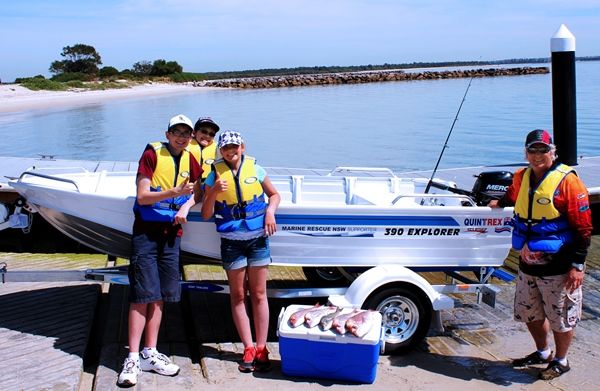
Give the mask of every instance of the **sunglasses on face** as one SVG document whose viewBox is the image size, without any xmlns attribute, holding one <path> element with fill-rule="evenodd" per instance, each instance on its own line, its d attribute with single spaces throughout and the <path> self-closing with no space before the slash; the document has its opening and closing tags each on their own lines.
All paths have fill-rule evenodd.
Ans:
<svg viewBox="0 0 600 391">
<path fill-rule="evenodd" d="M 171 130 L 173 131 L 169 131 L 173 136 L 183 138 L 191 138 L 191 132 L 189 131 Z"/>
<path fill-rule="evenodd" d="M 549 146 L 545 146 L 535 147 L 532 146 L 527 148 L 527 152 L 531 154 L 544 154 L 550 152 L 551 148 Z"/>
<path fill-rule="evenodd" d="M 199 132 L 212 138 L 214 138 L 216 134 L 217 133 L 208 129 L 207 129 L 202 128 L 198 130 Z"/>
</svg>

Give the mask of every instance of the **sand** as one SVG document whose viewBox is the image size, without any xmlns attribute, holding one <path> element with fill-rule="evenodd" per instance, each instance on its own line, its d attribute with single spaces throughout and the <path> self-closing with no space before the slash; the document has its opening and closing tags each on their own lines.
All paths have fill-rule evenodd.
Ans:
<svg viewBox="0 0 600 391">
<path fill-rule="evenodd" d="M 9 113 L 37 109 L 46 109 L 58 106 L 76 106 L 106 102 L 113 99 L 132 98 L 172 94 L 188 93 L 192 93 L 215 88 L 203 87 L 196 87 L 190 84 L 160 83 L 149 83 L 128 88 L 93 91 L 83 91 L 79 90 L 63 91 L 33 91 L 21 86 L 17 84 L 4 84 L 0 85 L 0 113 Z"/>
</svg>

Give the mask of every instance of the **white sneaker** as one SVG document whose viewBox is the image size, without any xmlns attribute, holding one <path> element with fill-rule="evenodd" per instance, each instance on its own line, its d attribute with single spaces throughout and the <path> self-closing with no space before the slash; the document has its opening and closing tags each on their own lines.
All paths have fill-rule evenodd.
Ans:
<svg viewBox="0 0 600 391">
<path fill-rule="evenodd" d="M 141 370 L 146 371 L 153 371 L 159 374 L 167 376 L 174 376 L 178 374 L 180 370 L 179 366 L 171 362 L 171 360 L 165 355 L 156 351 L 151 352 L 149 356 L 145 356 L 146 352 L 141 351 L 140 356 L 140 364 Z"/>
<path fill-rule="evenodd" d="M 122 370 L 118 378 L 117 384 L 125 386 L 134 386 L 137 382 L 138 375 L 141 371 L 140 366 L 140 361 L 127 357 L 124 362 Z"/>
</svg>

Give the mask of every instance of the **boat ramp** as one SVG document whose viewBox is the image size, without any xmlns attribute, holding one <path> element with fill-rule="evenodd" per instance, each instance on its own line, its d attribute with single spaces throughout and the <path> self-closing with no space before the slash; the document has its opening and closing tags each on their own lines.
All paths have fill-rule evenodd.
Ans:
<svg viewBox="0 0 600 391">
<path fill-rule="evenodd" d="M 413 351 L 403 356 L 379 356 L 376 380 L 372 386 L 312 378 L 285 377 L 282 373 L 276 333 L 277 316 L 281 308 L 293 304 L 313 304 L 315 299 L 270 299 L 271 324 L 268 344 L 275 368 L 269 373 L 242 374 L 237 371 L 237 363 L 243 351 L 232 322 L 227 295 L 185 290 L 181 304 L 167 304 L 159 338 L 159 348 L 183 368 L 178 376 L 172 378 L 143 372 L 136 390 L 240 389 L 269 390 L 277 388 L 288 390 L 351 389 L 399 389 L 426 390 L 439 388 L 469 390 L 504 390 L 509 386 L 524 390 L 571 390 L 594 389 L 600 382 L 600 336 L 597 332 L 600 320 L 600 238 L 594 237 L 594 249 L 584 283 L 584 317 L 577 330 L 569 357 L 572 372 L 550 382 L 537 381 L 535 368 L 517 370 L 510 367 L 510 359 L 529 353 L 533 346 L 525 326 L 512 321 L 512 299 L 514 284 L 501 283 L 496 309 L 477 303 L 474 296 L 457 295 L 455 309 L 441 312 L 445 332 L 431 330 L 427 338 Z M 127 286 L 92 283 L 8 283 L 0 284 L 0 382 L 2 390 L 117 390 L 116 379 L 126 353 L 127 335 Z M 106 257 L 99 255 L 0 253 L 0 262 L 6 263 L 10 269 L 55 269 L 94 268 L 106 265 Z M 307 285 L 300 268 L 270 267 L 269 289 Z M 185 268 L 186 279 L 202 279 L 222 283 L 226 277 L 219 266 L 190 265 Z M 439 282 L 440 275 L 426 272 L 425 277 L 433 282 Z"/>
<path fill-rule="evenodd" d="M 535 368 L 517 370 L 510 367 L 510 360 L 530 352 L 534 348 L 525 326 L 512 321 L 512 297 L 515 285 L 497 280 L 500 291 L 495 309 L 478 303 L 475 296 L 455 296 L 455 308 L 442 312 L 443 331 L 432 329 L 417 349 L 403 356 L 380 356 L 374 385 L 359 385 L 322 379 L 286 377 L 282 374 L 276 334 L 277 316 L 282 307 L 293 304 L 314 304 L 316 299 L 270 299 L 271 323 L 268 342 L 275 368 L 269 373 L 242 374 L 237 371 L 237 363 L 243 351 L 234 328 L 227 295 L 185 290 L 181 303 L 167 305 L 159 339 L 159 349 L 171 357 L 182 369 L 180 374 L 173 378 L 143 372 L 135 389 L 146 390 L 222 389 L 249 388 L 257 390 L 279 388 L 288 390 L 347 389 L 405 389 L 423 390 L 435 388 L 470 390 L 491 389 L 505 390 L 508 385 L 525 390 L 569 390 L 592 389 L 600 383 L 600 336 L 597 332 L 600 322 L 600 237 L 594 237 L 584 284 L 584 317 L 577 330 L 569 357 L 572 372 L 550 382 L 537 381 Z M 0 388 L 7 390 L 37 389 L 86 391 L 117 389 L 116 379 L 127 350 L 127 286 L 87 282 L 58 283 L 54 282 L 31 283 L 8 282 L 0 285 Z M 0 266 L 12 270 L 79 270 L 124 264 L 125 260 L 109 260 L 100 254 L 37 254 L 0 252 Z M 82 167 L 90 171 L 131 171 L 136 169 L 136 163 L 118 162 L 87 162 L 46 159 L 0 158 L 0 174 L 14 178 L 31 166 Z M 300 269 L 291 267 L 270 267 L 269 289 L 306 287 L 308 283 Z M 185 279 L 225 283 L 226 277 L 219 266 L 187 265 L 184 270 Z M 598 158 L 583 159 L 577 168 L 594 198 L 599 195 Z M 469 189 L 474 175 L 482 171 L 482 166 L 467 169 L 438 171 L 437 176 L 455 181 L 461 187 Z M 444 283 L 440 274 L 423 273 L 431 283 Z M 515 166 L 497 166 L 485 170 L 514 170 Z M 3 185 L 0 192 L 3 197 L 10 195 L 11 189 Z M 514 264 L 509 261 L 505 265 L 508 272 L 514 273 Z M 287 169 L 274 168 L 274 173 L 285 174 Z M 312 170 L 325 176 L 330 171 Z M 418 172 L 425 178 L 429 172 Z"/>
</svg>

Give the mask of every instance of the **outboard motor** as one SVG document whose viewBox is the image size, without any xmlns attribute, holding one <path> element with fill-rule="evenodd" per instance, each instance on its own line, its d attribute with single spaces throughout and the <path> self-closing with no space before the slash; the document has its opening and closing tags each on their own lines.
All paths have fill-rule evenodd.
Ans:
<svg viewBox="0 0 600 391">
<path fill-rule="evenodd" d="M 507 190 L 509 186 L 512 182 L 513 174 L 507 171 L 493 171 L 489 172 L 483 172 L 476 176 L 476 180 L 472 190 L 472 195 L 477 205 L 481 206 L 485 206 L 492 200 L 501 198 Z"/>
</svg>

